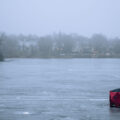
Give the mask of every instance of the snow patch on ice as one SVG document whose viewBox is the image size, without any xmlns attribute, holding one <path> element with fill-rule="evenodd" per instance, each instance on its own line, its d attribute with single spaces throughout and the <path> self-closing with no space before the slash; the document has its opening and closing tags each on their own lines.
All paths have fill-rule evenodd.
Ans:
<svg viewBox="0 0 120 120">
<path fill-rule="evenodd" d="M 18 111 L 16 112 L 14 113 L 17 114 L 21 114 L 28 115 L 33 114 L 27 111 Z"/>
<path fill-rule="evenodd" d="M 23 114 L 27 115 L 31 114 L 28 112 L 23 112 Z"/>
</svg>

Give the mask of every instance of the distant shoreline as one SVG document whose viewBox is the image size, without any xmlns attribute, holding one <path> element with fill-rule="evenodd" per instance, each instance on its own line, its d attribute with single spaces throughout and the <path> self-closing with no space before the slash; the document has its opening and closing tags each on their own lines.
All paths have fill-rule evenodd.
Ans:
<svg viewBox="0 0 120 120">
<path fill-rule="evenodd" d="M 20 58 L 16 57 L 12 57 L 14 58 L 4 58 L 7 59 L 120 59 L 119 57 L 92 57 L 94 58 L 88 57 L 59 57 L 61 58 L 55 57 L 48 57 L 50 58 L 46 57 L 38 57 L 40 58 L 36 57 L 37 58 L 33 57 L 35 58 L 30 57 L 32 58 L 28 57 L 30 58 L 26 57 L 18 57 Z M 1 60 L 1 62 L 2 62 L 2 61 Z"/>
</svg>

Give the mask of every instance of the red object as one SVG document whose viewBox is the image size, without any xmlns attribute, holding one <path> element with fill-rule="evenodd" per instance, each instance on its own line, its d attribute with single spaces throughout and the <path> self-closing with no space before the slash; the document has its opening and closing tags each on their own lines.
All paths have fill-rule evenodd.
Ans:
<svg viewBox="0 0 120 120">
<path fill-rule="evenodd" d="M 111 90 L 110 93 L 110 107 L 120 107 L 120 89 L 114 89 L 116 90 Z"/>
</svg>

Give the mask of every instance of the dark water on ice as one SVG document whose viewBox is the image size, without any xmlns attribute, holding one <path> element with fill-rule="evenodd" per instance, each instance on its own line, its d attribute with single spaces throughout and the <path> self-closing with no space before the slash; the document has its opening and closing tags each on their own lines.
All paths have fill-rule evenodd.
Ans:
<svg viewBox="0 0 120 120">
<path fill-rule="evenodd" d="M 109 95 L 109 90 L 120 87 L 120 59 L 10 59 L 0 63 L 0 120 L 120 120 L 120 108 L 115 108 L 109 109 L 109 101 L 108 99 Z"/>
</svg>

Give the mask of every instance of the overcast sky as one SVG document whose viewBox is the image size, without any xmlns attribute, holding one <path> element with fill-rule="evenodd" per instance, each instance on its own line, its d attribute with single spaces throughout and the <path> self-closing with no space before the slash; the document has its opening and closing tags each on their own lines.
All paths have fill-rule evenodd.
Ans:
<svg viewBox="0 0 120 120">
<path fill-rule="evenodd" d="M 0 31 L 3 31 L 10 34 L 21 34 L 19 33 L 26 34 L 36 34 L 40 36 L 43 35 L 55 33 L 59 32 L 59 31 L 67 33 L 77 33 L 81 35 L 90 36 L 95 33 L 101 33 L 106 35 L 109 37 L 116 37 L 116 36 L 120 37 L 120 0 L 0 0 Z"/>
</svg>

